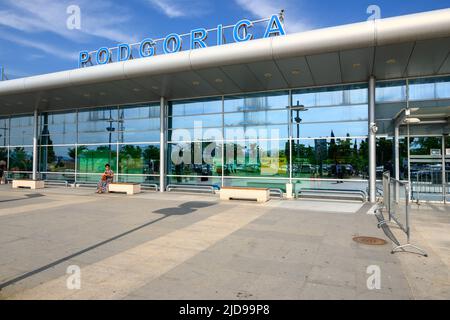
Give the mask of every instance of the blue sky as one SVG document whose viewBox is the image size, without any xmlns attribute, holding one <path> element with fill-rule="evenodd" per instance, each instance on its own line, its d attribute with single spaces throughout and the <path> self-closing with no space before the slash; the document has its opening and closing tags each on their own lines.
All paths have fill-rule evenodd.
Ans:
<svg viewBox="0 0 450 320">
<path fill-rule="evenodd" d="M 82 50 L 94 50 L 103 46 L 112 47 L 122 42 L 137 42 L 145 38 L 161 38 L 172 32 L 185 33 L 197 27 L 211 28 L 220 23 L 225 25 L 234 23 L 243 18 L 255 19 L 268 17 L 283 8 L 286 12 L 286 30 L 290 33 L 330 26 L 363 21 L 369 16 L 366 11 L 369 5 L 378 5 L 381 9 L 381 18 L 449 7 L 447 1 L 439 0 L 350 0 L 344 1 L 326 0 L 233 0 L 223 1 L 201 0 L 129 0 L 125 1 L 103 0 L 0 0 L 0 66 L 4 67 L 9 78 L 14 78 L 75 68 L 78 62 L 78 52 Z M 69 16 L 66 11 L 69 5 L 78 5 L 81 10 L 81 30 L 69 30 L 65 24 Z"/>
</svg>

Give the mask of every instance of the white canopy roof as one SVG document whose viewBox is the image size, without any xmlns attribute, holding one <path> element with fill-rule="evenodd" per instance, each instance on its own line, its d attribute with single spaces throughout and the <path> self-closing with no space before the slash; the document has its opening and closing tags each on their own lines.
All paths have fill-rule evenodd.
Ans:
<svg viewBox="0 0 450 320">
<path fill-rule="evenodd" d="M 246 92 L 358 82 L 366 81 L 373 74 L 378 80 L 435 75 L 450 74 L 450 9 L 445 9 L 421 13 L 315 30 L 294 34 L 175 53 L 47 74 L 0 82 L 0 114 L 13 114 L 30 112 L 37 108 L 42 111 L 154 101 L 159 101 L 161 96 L 171 99 L 187 98 Z"/>
</svg>

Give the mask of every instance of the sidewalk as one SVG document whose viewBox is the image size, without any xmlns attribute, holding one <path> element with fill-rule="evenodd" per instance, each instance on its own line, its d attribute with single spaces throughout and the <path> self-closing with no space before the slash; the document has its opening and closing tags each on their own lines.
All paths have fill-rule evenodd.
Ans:
<svg viewBox="0 0 450 320">
<path fill-rule="evenodd" d="M 398 254 L 392 255 L 390 243 L 383 246 L 368 246 L 355 243 L 352 238 L 359 235 L 380 237 L 386 239 L 382 231 L 376 227 L 376 217 L 366 214 L 372 205 L 355 202 L 290 200 L 272 200 L 265 204 L 238 201 L 220 202 L 216 196 L 187 194 L 146 192 L 135 196 L 94 194 L 92 189 L 47 188 L 36 192 L 28 190 L 12 190 L 7 186 L 0 186 L 0 275 L 0 299 L 252 299 L 406 299 L 425 298 L 449 298 L 445 278 L 449 266 L 442 263 L 443 259 L 431 253 L 426 268 L 416 268 L 426 259 L 416 255 Z M 81 267 L 81 290 L 68 290 L 66 283 L 68 278 L 67 267 L 73 265 Z M 381 274 L 381 290 L 367 289 L 367 266 L 380 266 Z M 431 269 L 434 277 L 431 282 L 425 282 L 415 277 L 426 278 Z M 423 283 L 431 283 L 435 290 L 427 290 Z M 427 245 L 435 246 L 433 241 L 424 236 Z M 420 227 L 426 228 L 428 219 Z"/>
</svg>

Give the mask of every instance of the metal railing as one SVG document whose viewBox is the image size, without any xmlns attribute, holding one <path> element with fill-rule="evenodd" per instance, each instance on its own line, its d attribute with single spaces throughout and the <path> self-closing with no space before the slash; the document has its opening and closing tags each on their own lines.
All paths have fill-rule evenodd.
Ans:
<svg viewBox="0 0 450 320">
<path fill-rule="evenodd" d="M 169 192 L 174 191 L 197 192 L 210 193 L 215 194 L 215 189 L 216 191 L 217 187 L 212 185 L 204 185 L 184 184 L 168 184 L 165 190 Z"/>
<path fill-rule="evenodd" d="M 401 181 L 391 177 L 389 172 L 385 172 L 383 175 L 383 189 L 382 208 L 388 213 L 388 222 L 394 222 L 406 235 L 406 244 L 401 245 L 398 241 L 394 241 L 391 237 L 392 233 L 389 229 L 390 236 L 385 232 L 385 233 L 396 245 L 392 250 L 392 254 L 399 251 L 406 252 L 405 248 L 410 247 L 415 249 L 424 256 L 428 254 L 422 249 L 410 243 L 410 236 L 411 232 L 410 221 L 411 220 L 410 213 L 410 184 L 406 181 Z M 378 219 L 380 220 L 378 226 L 386 226 L 387 221 Z"/>
<path fill-rule="evenodd" d="M 439 198 L 441 198 L 443 202 L 446 202 L 446 197 L 450 192 L 450 186 L 448 183 L 449 179 L 450 171 L 446 170 L 445 175 L 445 181 L 442 181 L 443 178 L 441 170 L 420 170 L 411 172 L 411 199 L 418 203 L 421 201 L 439 201 Z"/>
<path fill-rule="evenodd" d="M 356 200 L 364 202 L 367 200 L 367 194 L 363 190 L 351 189 L 326 189 L 306 188 L 302 188 L 296 192 L 296 197 L 299 198 L 304 197 L 327 198 L 347 200 Z"/>
<path fill-rule="evenodd" d="M 280 197 L 278 198 L 283 199 L 284 195 L 283 197 L 283 191 L 281 189 L 277 188 L 271 188 L 270 190 L 269 188 L 270 194 L 270 196 L 273 197 Z"/>
<path fill-rule="evenodd" d="M 152 190 L 159 191 L 159 186 L 156 184 L 141 184 L 141 189 L 146 190 Z"/>
</svg>

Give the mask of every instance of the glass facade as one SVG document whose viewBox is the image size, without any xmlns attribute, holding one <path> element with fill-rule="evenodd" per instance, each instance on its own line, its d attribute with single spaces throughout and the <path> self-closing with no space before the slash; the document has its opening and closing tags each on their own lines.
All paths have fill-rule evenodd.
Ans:
<svg viewBox="0 0 450 320">
<path fill-rule="evenodd" d="M 162 149 L 160 145 L 160 103 L 156 103 L 84 109 L 62 112 L 48 112 L 39 114 L 38 163 L 39 171 L 43 179 L 85 182 L 97 182 L 106 162 L 110 164 L 119 182 L 158 183 L 162 164 L 166 168 L 167 183 L 202 184 L 222 186 L 268 186 L 284 189 L 286 183 L 293 182 L 297 187 L 367 189 L 368 181 L 368 86 L 364 83 L 247 94 L 239 94 L 189 100 L 171 101 L 167 102 L 167 146 Z M 393 117 L 405 106 L 407 100 L 419 107 L 447 107 L 450 102 L 450 77 L 441 77 L 377 82 L 376 96 L 377 146 L 377 179 L 384 170 L 394 171 Z M 32 169 L 33 115 L 0 117 L 0 162 L 4 162 L 10 177 L 30 177 Z M 416 175 L 416 164 L 410 162 L 423 146 L 428 146 L 428 136 L 438 136 L 450 129 L 443 125 L 417 128 L 410 127 L 410 143 L 403 128 L 400 140 L 400 175 L 403 180 Z M 160 164 L 160 150 L 166 151 L 166 163 Z M 436 142 L 426 153 L 439 148 Z"/>
<path fill-rule="evenodd" d="M 62 180 L 70 182 L 97 182 L 104 169 L 104 164 L 109 163 L 119 181 L 125 181 L 145 183 L 152 183 L 159 182 L 159 163 L 160 107 L 159 103 L 138 105 L 75 110 L 67 112 L 43 113 L 39 114 L 38 141 L 38 167 L 42 178 L 48 180 Z M 0 118 L 0 160 L 5 161 L 10 179 L 19 177 L 30 178 L 32 173 L 33 115 L 25 116 Z"/>
</svg>

